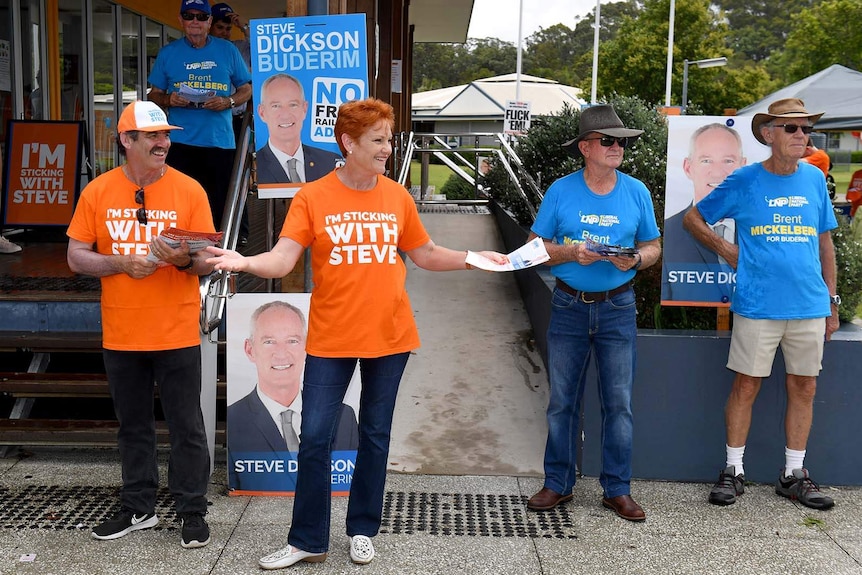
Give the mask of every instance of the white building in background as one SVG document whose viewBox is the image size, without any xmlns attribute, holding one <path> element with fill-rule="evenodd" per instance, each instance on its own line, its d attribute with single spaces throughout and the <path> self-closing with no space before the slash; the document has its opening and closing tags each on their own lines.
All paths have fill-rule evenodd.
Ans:
<svg viewBox="0 0 862 575">
<path fill-rule="evenodd" d="M 517 74 L 509 74 L 474 81 L 469 84 L 416 93 L 412 96 L 412 123 L 414 131 L 449 134 L 458 133 L 502 133 L 506 102 L 515 99 Z M 532 119 L 561 111 L 566 103 L 578 109 L 587 102 L 581 98 L 581 90 L 576 87 L 564 85 L 552 80 L 521 74 L 518 100 L 530 102 Z"/>
</svg>

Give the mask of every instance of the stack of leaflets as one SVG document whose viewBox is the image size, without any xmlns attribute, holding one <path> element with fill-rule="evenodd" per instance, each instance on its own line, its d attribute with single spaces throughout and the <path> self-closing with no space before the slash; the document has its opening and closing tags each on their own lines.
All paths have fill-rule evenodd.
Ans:
<svg viewBox="0 0 862 575">
<path fill-rule="evenodd" d="M 174 249 L 180 246 L 181 242 L 185 240 L 189 248 L 189 253 L 195 253 L 209 246 L 218 245 L 223 236 L 223 232 L 198 232 L 183 230 L 173 227 L 163 230 L 158 237 Z M 159 261 L 157 257 L 150 253 L 147 256 L 147 260 L 153 262 Z"/>
<path fill-rule="evenodd" d="M 588 249 L 603 256 L 615 256 L 634 257 L 638 252 L 637 248 L 633 247 L 625 247 L 618 245 L 611 245 L 598 243 L 587 238 L 586 243 L 587 250 Z"/>
</svg>

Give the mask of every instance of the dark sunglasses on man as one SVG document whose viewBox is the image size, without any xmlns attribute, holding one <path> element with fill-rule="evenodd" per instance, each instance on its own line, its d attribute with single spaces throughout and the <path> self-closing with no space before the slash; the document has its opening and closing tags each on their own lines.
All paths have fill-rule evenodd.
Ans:
<svg viewBox="0 0 862 575">
<path fill-rule="evenodd" d="M 615 142 L 622 148 L 626 148 L 629 143 L 629 138 L 625 137 L 616 137 L 608 136 L 604 135 L 599 138 L 589 138 L 584 141 L 599 140 L 601 147 L 611 147 Z"/>
<path fill-rule="evenodd" d="M 206 14 L 202 13 L 195 13 L 185 12 L 181 14 L 182 19 L 186 21 L 191 21 L 196 19 L 197 21 L 204 22 L 208 20 L 210 16 Z"/>
<path fill-rule="evenodd" d="M 777 124 L 772 127 L 779 128 L 783 128 L 786 134 L 796 134 L 797 129 L 801 129 L 803 134 L 809 135 L 813 130 L 813 126 L 804 125 L 788 124 Z"/>
</svg>

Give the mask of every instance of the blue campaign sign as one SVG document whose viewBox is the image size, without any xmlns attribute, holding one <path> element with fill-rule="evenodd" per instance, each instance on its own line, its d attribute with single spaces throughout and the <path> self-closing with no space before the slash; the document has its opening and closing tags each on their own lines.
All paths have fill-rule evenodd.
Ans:
<svg viewBox="0 0 862 575">
<path fill-rule="evenodd" d="M 258 182 L 261 186 L 261 197 L 292 197 L 303 182 L 312 181 L 330 172 L 343 161 L 334 133 L 337 109 L 344 102 L 366 98 L 368 93 L 368 79 L 366 21 L 364 13 L 253 20 L 250 25 L 253 100 L 255 104 L 255 135 L 258 159 Z"/>
<path fill-rule="evenodd" d="M 751 131 L 751 116 L 669 116 L 666 177 L 665 212 L 663 236 L 661 304 L 667 306 L 694 306 L 729 307 L 736 284 L 736 271 L 717 254 L 695 240 L 683 227 L 683 218 L 686 212 L 720 185 L 727 176 L 735 170 L 748 164 L 764 160 L 769 154 L 769 148 L 756 140 Z M 736 223 L 731 219 L 724 219 L 712 224 L 713 231 L 731 243 L 736 243 Z"/>
</svg>

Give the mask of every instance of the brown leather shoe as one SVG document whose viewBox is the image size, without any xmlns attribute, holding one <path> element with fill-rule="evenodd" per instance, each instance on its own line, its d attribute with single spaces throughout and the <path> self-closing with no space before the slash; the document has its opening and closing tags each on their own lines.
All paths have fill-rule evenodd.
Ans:
<svg viewBox="0 0 862 575">
<path fill-rule="evenodd" d="M 562 495 L 544 486 L 540 491 L 535 494 L 528 500 L 527 505 L 528 509 L 538 511 L 549 510 L 560 504 L 573 499 L 573 494 Z"/>
<path fill-rule="evenodd" d="M 632 499 L 631 495 L 622 495 L 612 498 L 603 498 L 602 503 L 603 507 L 613 510 L 618 516 L 624 519 L 635 522 L 644 521 L 646 517 L 645 513 L 641 506 Z"/>
</svg>

